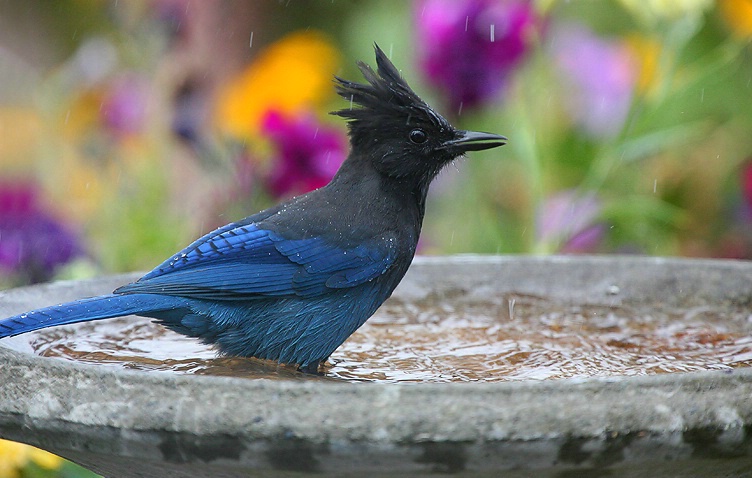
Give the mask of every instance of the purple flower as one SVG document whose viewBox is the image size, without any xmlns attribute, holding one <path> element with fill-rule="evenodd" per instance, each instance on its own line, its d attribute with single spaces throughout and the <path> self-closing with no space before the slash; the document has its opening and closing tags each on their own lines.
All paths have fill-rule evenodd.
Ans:
<svg viewBox="0 0 752 478">
<path fill-rule="evenodd" d="M 110 84 L 101 108 L 101 119 L 111 132 L 119 136 L 123 136 L 138 133 L 143 129 L 145 123 L 148 98 L 148 85 L 144 79 L 135 75 L 127 75 L 116 79 Z"/>
<path fill-rule="evenodd" d="M 29 184 L 4 182 L 0 186 L 0 268 L 13 275 L 20 281 L 26 283 L 42 282 L 51 279 L 57 267 L 66 263 L 82 253 L 82 249 L 75 234 L 67 227 L 41 208 L 35 188 Z"/>
<path fill-rule="evenodd" d="M 267 184 L 274 197 L 280 197 L 303 193 L 326 185 L 334 175 L 346 157 L 347 151 L 347 143 L 345 135 L 338 129 L 325 126 L 319 123 L 312 114 L 302 114 L 295 117 L 287 117 L 277 110 L 269 110 L 262 119 L 262 134 L 271 141 L 277 153 L 272 171 L 267 179 Z"/>
<path fill-rule="evenodd" d="M 550 197 L 543 204 L 537 219 L 537 231 L 538 239 L 545 244 L 554 245 L 561 252 L 592 252 L 600 243 L 604 233 L 604 225 L 594 223 L 601 212 L 601 203 L 594 194 L 580 195 L 570 190 L 561 192 Z"/>
<path fill-rule="evenodd" d="M 549 49 L 556 66 L 563 76 L 565 85 L 568 89 L 565 95 L 567 108 L 571 116 L 584 132 L 596 138 L 606 138 L 615 136 L 622 128 L 630 109 L 633 92 L 637 77 L 637 69 L 633 58 L 626 46 L 614 41 L 600 38 L 582 25 L 568 24 L 556 27 L 550 37 Z"/>
<path fill-rule="evenodd" d="M 510 74 L 523 59 L 539 23 L 532 5 L 526 1 L 462 0 L 424 0 L 416 3 L 415 18 L 421 68 L 428 82 L 444 92 L 456 112 L 472 107 L 492 98 L 504 88 Z"/>
<path fill-rule="evenodd" d="M 752 223 L 752 157 L 741 164 L 740 179 L 742 198 L 743 215 L 747 222 Z"/>
</svg>

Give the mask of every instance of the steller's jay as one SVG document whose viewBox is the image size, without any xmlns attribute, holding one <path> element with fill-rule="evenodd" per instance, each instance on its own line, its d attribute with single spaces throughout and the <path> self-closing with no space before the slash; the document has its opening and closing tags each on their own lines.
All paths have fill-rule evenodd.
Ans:
<svg viewBox="0 0 752 478">
<path fill-rule="evenodd" d="M 348 120 L 351 152 L 328 185 L 218 229 L 202 237 L 135 282 L 120 287 L 111 294 L 43 308 L 0 321 L 0 338 L 48 327 L 133 314 L 153 318 L 170 329 L 216 346 L 220 354 L 261 358 L 297 365 L 300 371 L 315 373 L 322 362 L 375 312 L 390 295 L 405 274 L 413 258 L 420 234 L 429 184 L 444 166 L 468 151 L 484 150 L 506 144 L 504 136 L 455 129 L 412 91 L 382 50 L 375 44 L 377 71 L 362 62 L 358 63 L 367 85 L 335 77 L 337 93 L 350 102 L 350 107 L 333 113 Z"/>
</svg>

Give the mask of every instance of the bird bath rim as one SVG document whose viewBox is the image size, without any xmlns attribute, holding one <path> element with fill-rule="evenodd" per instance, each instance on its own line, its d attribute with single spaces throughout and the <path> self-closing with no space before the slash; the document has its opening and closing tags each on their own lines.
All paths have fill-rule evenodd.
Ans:
<svg viewBox="0 0 752 478">
<path fill-rule="evenodd" d="M 497 469 L 534 468 L 542 470 L 558 466 L 600 466 L 592 453 L 570 462 L 562 453 L 573 441 L 597 449 L 622 438 L 629 451 L 616 463 L 652 463 L 667 454 L 678 460 L 695 453 L 692 437 L 705 431 L 737 448 L 750 449 L 749 431 L 752 419 L 752 368 L 636 377 L 600 377 L 497 383 L 335 383 L 328 381 L 298 381 L 149 373 L 65 362 L 8 349 L 0 344 L 0 436 L 46 448 L 113 476 L 138 476 L 126 470 L 170 468 L 180 476 L 212 476 L 213 467 L 240 469 L 335 472 L 351 471 L 374 472 L 410 473 L 429 470 L 464 472 L 478 476 Z M 510 286 L 523 293 L 554 294 L 574 301 L 588 295 L 594 300 L 623 302 L 649 300 L 672 304 L 718 303 L 749 307 L 749 292 L 743 285 L 752 283 L 752 263 L 738 261 L 600 256 L 456 256 L 418 258 L 394 296 L 412 301 L 430 294 L 484 294 L 489 287 Z M 0 300 L 0 313 L 27 306 L 30 292 L 39 291 L 66 300 L 134 279 L 129 275 L 79 282 L 66 282 L 7 291 Z M 566 272 L 564 284 L 554 278 Z"/>
</svg>

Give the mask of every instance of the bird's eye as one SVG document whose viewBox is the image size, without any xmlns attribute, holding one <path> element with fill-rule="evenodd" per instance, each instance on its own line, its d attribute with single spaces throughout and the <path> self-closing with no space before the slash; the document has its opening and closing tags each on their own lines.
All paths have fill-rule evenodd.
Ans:
<svg viewBox="0 0 752 478">
<path fill-rule="evenodd" d="M 428 139 L 428 135 L 421 129 L 417 128 L 410 131 L 409 136 L 410 141 L 416 144 L 422 144 Z"/>
</svg>

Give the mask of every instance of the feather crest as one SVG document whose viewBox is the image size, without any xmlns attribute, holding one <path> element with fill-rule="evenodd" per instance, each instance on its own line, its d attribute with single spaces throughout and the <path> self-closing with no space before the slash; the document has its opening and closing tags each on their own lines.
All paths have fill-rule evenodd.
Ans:
<svg viewBox="0 0 752 478">
<path fill-rule="evenodd" d="M 367 64 L 359 61 L 357 64 L 367 83 L 359 83 L 335 77 L 337 93 L 351 103 L 350 107 L 331 113 L 349 120 L 351 129 L 359 123 L 365 121 L 377 121 L 384 117 L 392 119 L 396 117 L 425 115 L 436 116 L 431 109 L 408 85 L 392 62 L 378 45 L 374 44 L 376 56 L 377 70 L 375 71 Z"/>
</svg>

